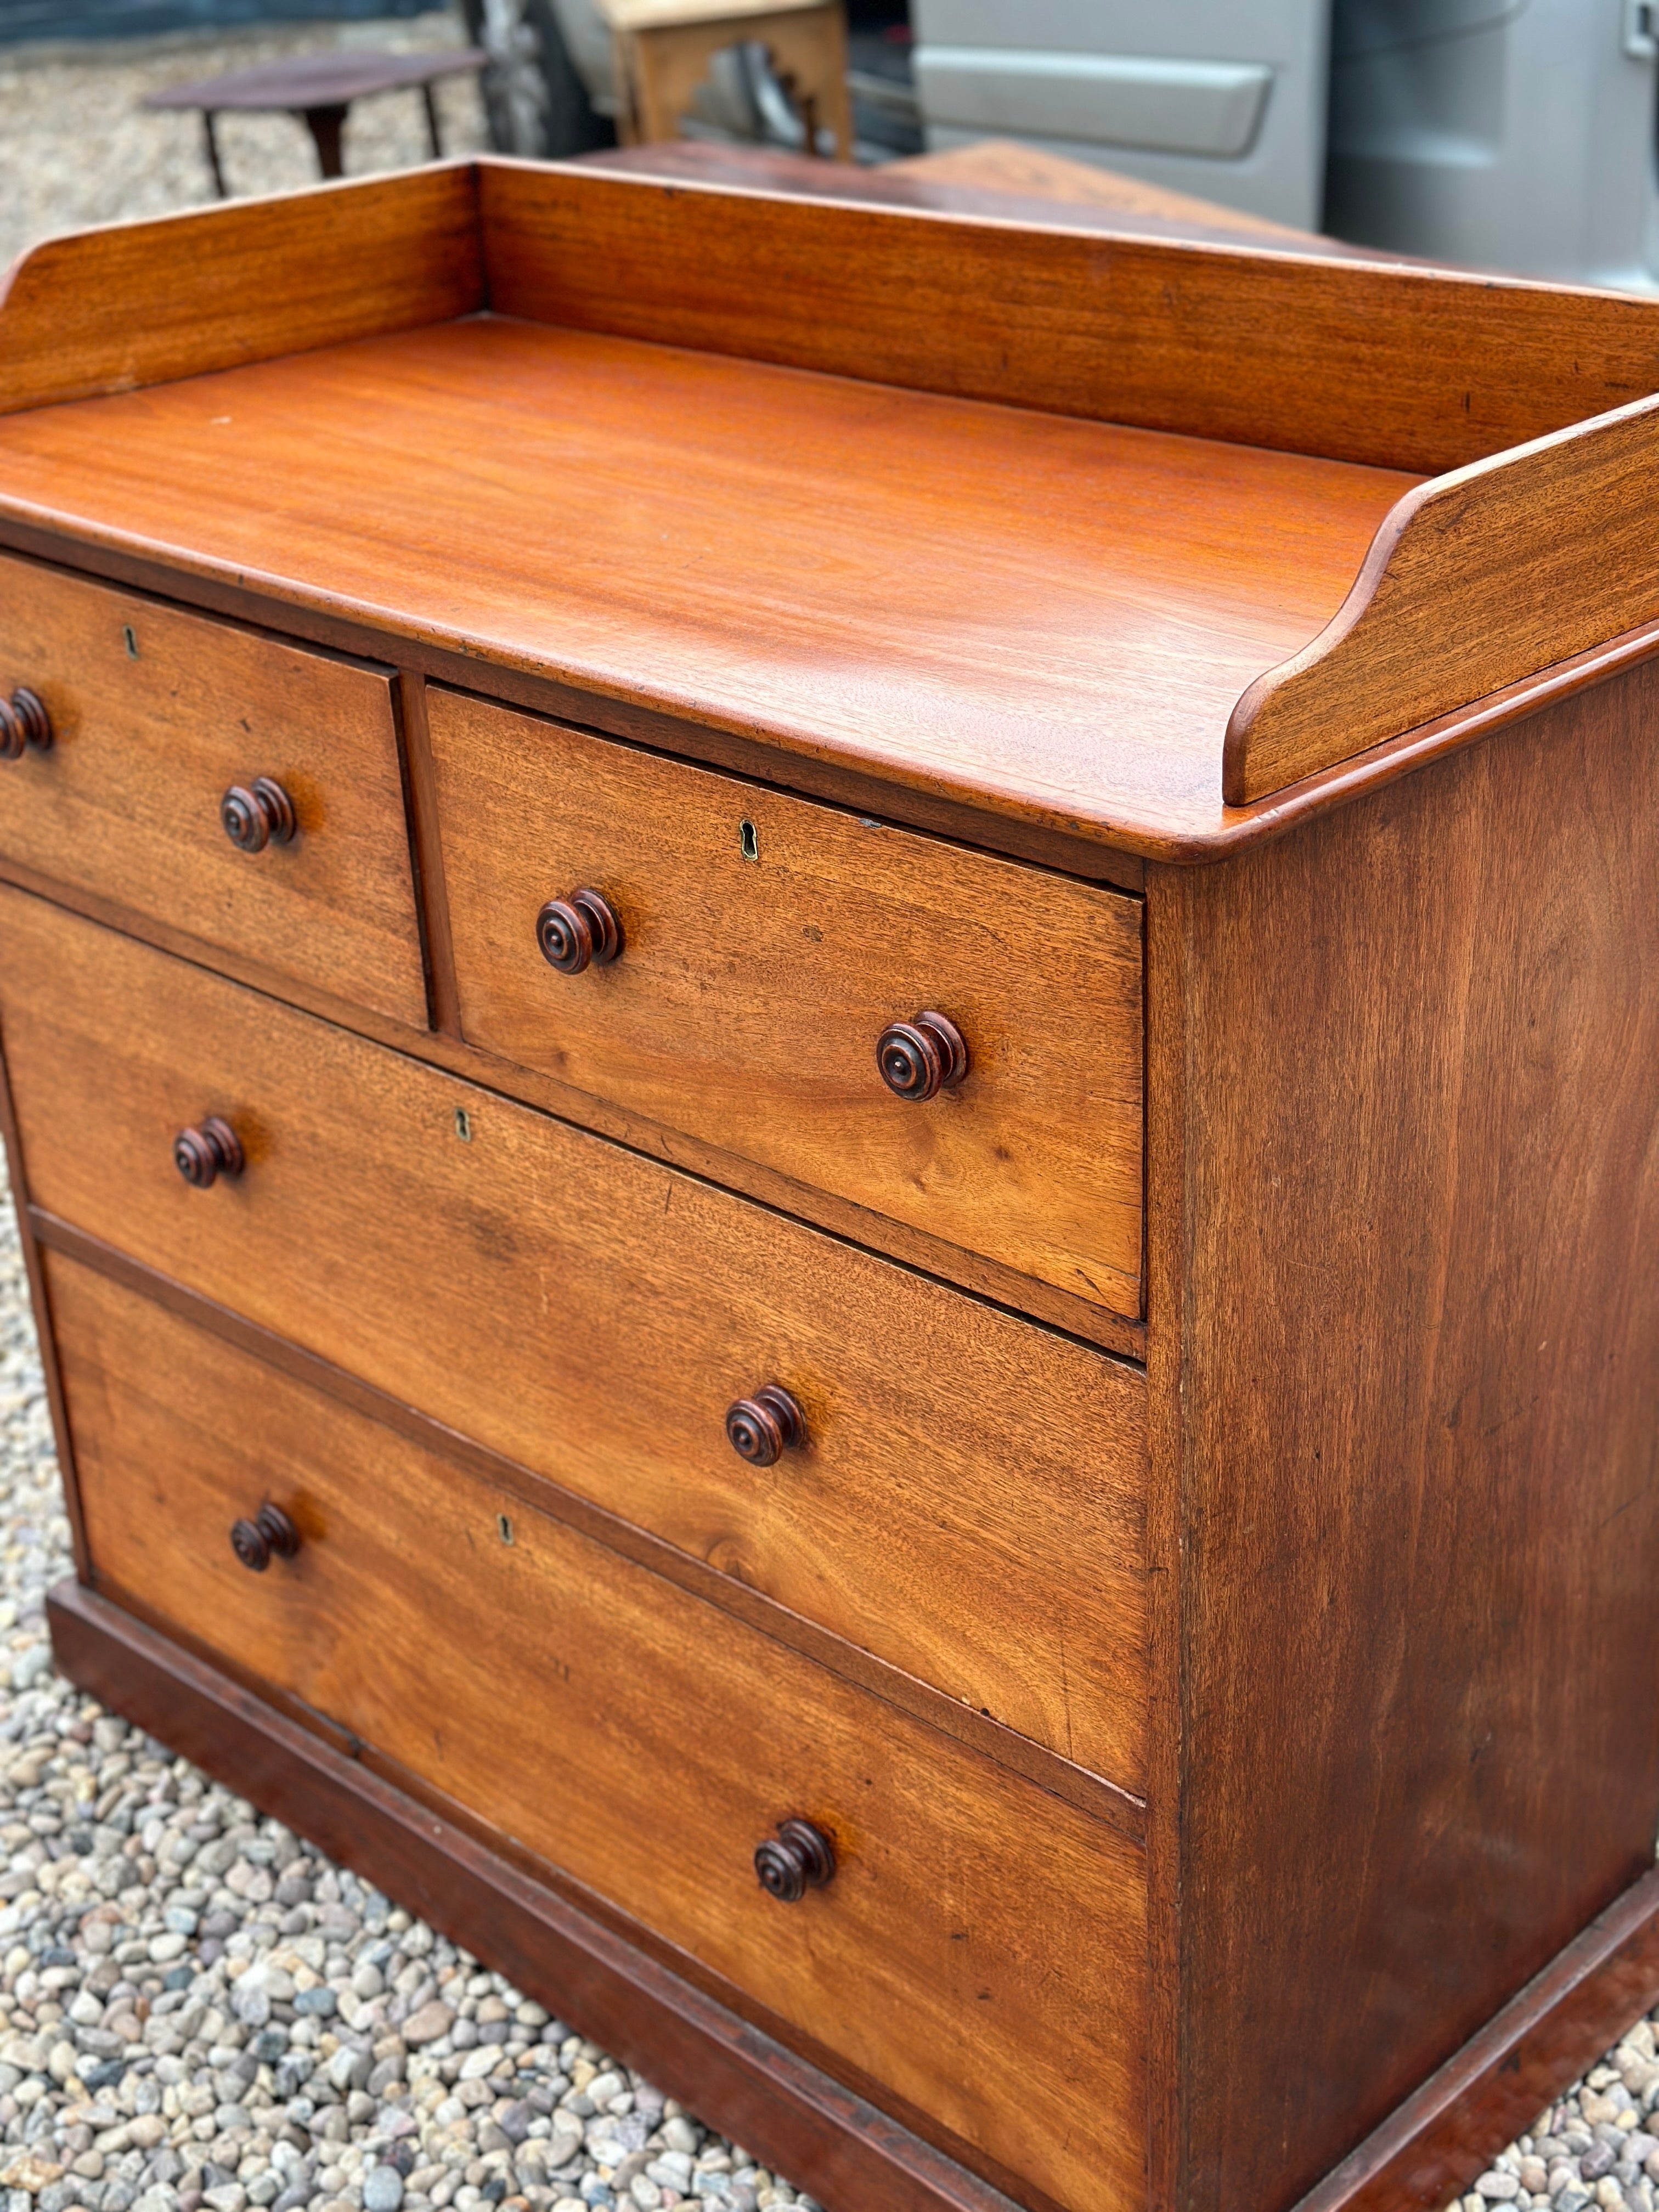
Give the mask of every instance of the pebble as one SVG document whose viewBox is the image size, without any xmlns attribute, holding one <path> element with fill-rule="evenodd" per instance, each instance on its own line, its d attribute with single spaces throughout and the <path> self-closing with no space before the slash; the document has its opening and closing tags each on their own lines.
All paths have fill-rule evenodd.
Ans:
<svg viewBox="0 0 1659 2212">
<path fill-rule="evenodd" d="M 401 2032 L 404 2044 L 416 2047 L 436 2042 L 448 2034 L 455 2017 L 449 2006 L 434 1999 L 420 2008 L 404 2021 Z"/>
<path fill-rule="evenodd" d="M 633 2074 L 392 1900 L 62 1681 L 52 1672 L 40 1606 L 46 1587 L 69 1571 L 69 1540 L 12 1211 L 0 1171 L 0 2212 L 651 2212 L 679 2203 L 703 2212 L 818 2211 Z M 30 1819 L 60 1804 L 74 1813 L 45 1837 Z M 438 27 L 453 43 L 459 27 L 436 15 L 395 28 Z M 0 64 L 0 166 L 12 159 L 3 135 L 3 64 Z M 192 46 L 201 74 L 223 60 Z"/>
<path fill-rule="evenodd" d="M 1635 2023 L 1620 2043 L 1534 2122 L 1532 2131 L 1499 2154 L 1464 2197 L 1454 2201 L 1446 2212 L 1489 2212 L 1493 2204 L 1510 2203 L 1549 2207 L 1549 2212 L 1659 2212 L 1659 2136 L 1641 2124 L 1632 2099 L 1659 2100 L 1658 2012 Z M 665 2149 L 670 2141 L 666 2127 L 661 2132 Z"/>
</svg>

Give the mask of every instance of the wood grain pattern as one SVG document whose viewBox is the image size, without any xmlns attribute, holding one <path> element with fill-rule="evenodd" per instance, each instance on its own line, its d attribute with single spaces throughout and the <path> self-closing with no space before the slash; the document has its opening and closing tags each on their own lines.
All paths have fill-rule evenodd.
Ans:
<svg viewBox="0 0 1659 2212">
<path fill-rule="evenodd" d="M 1075 820 L 1060 829 L 1043 805 L 981 794 L 971 805 L 920 780 L 902 785 L 825 757 L 813 757 L 494 663 L 488 678 L 492 695 L 533 711 L 880 818 L 1136 893 L 1145 890 L 1146 854 L 1184 864 L 1210 863 L 1346 805 L 1362 792 L 1380 787 L 1659 654 L 1659 623 L 1645 623 L 1241 809 L 1222 806 L 1218 776 L 1212 800 L 1185 805 L 1179 830 L 1120 830 L 1121 843 L 1103 844 Z M 258 627 L 277 622 L 294 635 L 337 653 L 368 658 L 386 648 L 380 633 L 333 612 L 252 592 L 234 582 L 179 571 L 153 558 L 52 532 L 7 515 L 0 496 L 0 546 L 149 592 L 176 593 L 203 608 Z M 410 674 L 467 689 L 479 682 L 477 666 L 460 653 L 405 638 L 397 656 Z M 338 1000 L 330 1015 L 349 1024 L 361 1016 Z M 1066 1327 L 1077 1328 L 1091 1310 L 1079 1304 Z"/>
<path fill-rule="evenodd" d="M 64 532 L 265 594 L 275 621 L 292 601 L 368 624 L 392 659 L 405 637 L 466 655 L 483 690 L 485 664 L 533 674 L 766 744 L 780 781 L 798 757 L 873 774 L 891 785 L 893 811 L 911 789 L 1109 842 L 1159 840 L 1219 825 L 1221 735 L 1243 688 L 1316 637 L 1337 610 L 1407 476 L 939 398 L 534 324 L 481 318 L 0 422 L 0 509 L 60 518 Z"/>
<path fill-rule="evenodd" d="M 1659 400 L 1648 399 L 1518 451 L 1452 472 L 1406 494 L 1383 526 L 1343 607 L 1319 639 L 1249 687 L 1230 720 L 1224 753 L 1224 798 L 1242 805 L 1659 617 L 1659 582 L 1651 562 L 1656 470 L 1659 470 Z"/>
<path fill-rule="evenodd" d="M 0 422 L 0 528 L 7 538 L 396 661 L 437 1018 L 494 1049 L 335 1004 L 356 1035 L 7 891 L 0 994 L 23 1164 L 52 1249 L 76 1246 L 100 1280 L 57 1270 L 64 1346 L 132 1606 L 387 1741 L 370 1755 L 427 1800 L 465 1799 L 684 1946 L 685 1976 L 782 2006 L 803 2048 L 827 2007 L 848 2088 L 978 2129 L 975 2158 L 999 2186 L 1099 2202 L 1070 2056 L 1135 2125 L 1109 2155 L 1109 2197 L 1164 2212 L 1432 2210 L 1515 2101 L 1646 2000 L 1659 1730 L 1651 1696 L 1651 1559 L 1659 1546 L 1659 608 L 1648 577 L 1653 303 L 986 222 L 491 167 L 487 244 L 498 313 L 370 337 Z M 955 1247 L 892 1164 L 818 1126 L 787 1090 L 805 1073 L 826 1097 L 843 1081 L 827 1047 L 889 968 L 920 974 L 891 911 L 923 906 L 929 958 L 970 925 L 1050 1029 L 1088 997 L 1091 959 L 1121 976 L 1125 902 L 823 815 L 840 842 L 793 917 L 775 895 L 750 902 L 818 797 L 878 794 L 872 813 L 1024 839 L 1111 873 L 1126 843 L 1147 873 L 1147 1374 L 527 1109 L 515 1090 L 872 1239 L 1060 1310 L 1028 1225 L 1000 1246 L 992 1153 L 957 1172 Z M 951 1932 L 907 1891 L 856 1942 L 755 1964 L 734 1893 L 688 1899 L 615 1819 L 668 1755 L 674 1699 L 735 1682 L 758 1758 L 727 1730 L 673 1814 L 709 1851 L 757 1776 L 903 1774 L 902 1818 L 852 1835 L 988 1837 L 979 1899 L 1023 1978 L 996 2063 L 1036 2052 L 1045 2085 L 1036 2136 L 1000 2089 L 975 2097 L 981 2001 L 927 1948 Z M 554 1623 L 599 1688 L 567 1729 L 612 1784 L 595 1808 L 453 1737 L 491 1676 L 538 1667 L 520 1705 L 561 1694 Z M 629 953 L 596 977 L 545 975 L 502 917 L 597 878 L 623 914 Z M 209 1500 L 218 1541 L 272 1469 L 326 1511 L 261 1577 L 203 1556 L 202 1619 L 185 1621 Z M 111 898 L 103 870 L 82 905 L 324 1010 L 338 974 L 287 981 L 204 911 L 188 928 Z M 726 1443 L 731 1401 L 781 1385 L 802 1403 L 810 1444 L 747 1467 Z M 173 1133 L 222 1112 L 235 1122 L 246 1173 L 206 1193 L 173 1176 Z M 450 699 L 428 744 L 420 678 L 592 723 L 533 738 L 503 708 Z M 785 957 L 786 924 L 858 947 L 855 990 Z M 1067 1158 L 1088 1081 L 1030 1152 L 1056 1185 L 1109 1164 Z M 223 1440 L 256 1352 L 287 1413 Z M 162 1470 L 202 1502 L 188 1525 L 144 1518 Z M 1146 1854 L 1101 1809 L 1109 1787 L 1137 1794 Z M 266 1607 L 289 1567 L 315 1604 L 299 1626 Z M 1133 1952 L 1133 1996 L 1107 2042 L 1110 1975 Z M 459 1658 L 422 1623 L 478 1608 Z M 1079 1881 L 1098 1922 L 1060 1959 Z M 757 786 L 605 742 L 708 757 Z M 953 343 L 931 365 L 916 334 L 949 311 Z M 606 1028 L 635 981 L 665 995 Z"/>
<path fill-rule="evenodd" d="M 545 1473 L 1054 1750 L 1132 1790 L 1144 1754 L 1143 1381 L 1139 1371 L 127 941 L 15 892 L 6 892 L 0 1008 L 32 1195 L 40 1205 L 520 1462 Z M 726 1406 L 766 1381 L 787 1386 L 807 1410 L 811 1448 L 762 1473 L 744 1466 L 724 1436 Z M 243 1177 L 205 1193 L 188 1189 L 171 1165 L 173 1132 L 208 1110 L 230 1120 L 249 1157 Z"/>
<path fill-rule="evenodd" d="M 1638 401 L 1659 381 L 1653 304 L 1553 288 L 1176 241 L 1070 237 L 1038 228 L 657 181 L 607 171 L 485 163 L 476 179 L 489 295 L 495 309 L 557 325 L 521 415 L 495 389 L 469 410 L 455 372 L 482 341 L 435 326 L 372 356 L 380 388 L 350 425 L 337 359 L 317 382 L 313 349 L 389 319 L 371 298 L 349 330 L 331 295 L 279 342 L 290 276 L 275 270 L 264 321 L 122 377 L 64 386 L 58 398 L 309 347 L 298 362 L 258 360 L 248 382 L 126 395 L 119 418 L 39 408 L 0 434 L 0 495 L 14 515 L 54 513 L 100 542 L 190 547 L 189 566 L 727 730 L 891 773 L 900 783 L 1039 813 L 1051 826 L 1165 842 L 1242 805 L 1649 620 L 1640 434 L 1585 419 Z M 917 533 L 920 434 L 968 428 L 925 406 L 904 411 L 891 454 L 871 432 L 903 404 L 894 386 L 1200 437 L 1205 447 L 1066 445 L 1061 422 L 1000 422 L 1018 490 L 960 450 L 929 488 L 959 536 L 978 487 L 978 552 L 894 564 L 891 545 Z M 395 218 L 428 239 L 434 276 L 404 321 L 437 325 L 483 301 L 483 277 L 445 275 L 471 173 L 432 172 L 445 204 L 300 195 L 297 225 L 332 243 Z M 796 413 L 779 437 L 769 525 L 662 495 L 696 482 L 723 404 L 759 424 L 787 390 Z M 183 233 L 102 234 L 30 276 L 19 332 L 78 269 L 81 300 L 155 282 Z M 1032 535 L 1094 529 L 1072 603 L 1041 604 L 1008 520 L 1031 504 L 1037 440 L 1073 480 Z M 769 625 L 765 660 L 732 638 L 698 544 L 754 543 L 775 579 L 809 568 Z M 659 358 L 644 422 L 654 466 L 618 501 L 616 465 L 641 441 L 643 362 L 589 355 L 608 400 L 568 386 L 576 327 L 726 356 L 726 378 Z M 1404 471 L 1510 458 L 1383 522 L 1382 481 L 1273 471 L 1253 447 L 1279 447 Z M 799 525 L 804 454 L 834 451 L 838 563 Z M 587 575 L 549 561 L 540 484 L 586 479 L 595 514 L 570 512 L 557 550 L 589 547 Z M 240 490 L 190 490 L 205 400 Z M 348 436 L 323 467 L 292 451 L 297 419 L 320 407 Z M 800 409 L 804 387 L 756 383 L 761 361 L 857 378 Z M 845 512 L 850 484 L 902 487 L 903 524 Z M 459 592 L 451 545 L 500 545 L 501 571 Z M 241 316 L 264 234 L 257 228 L 237 248 Z M 1515 459 L 1511 448 L 1577 424 L 1569 443 Z M 387 404 L 404 417 L 396 469 L 386 469 Z M 318 509 L 301 529 L 292 488 L 311 476 Z M 343 540 L 333 500 L 352 503 L 364 526 Z M 133 457 L 116 482 L 103 464 L 112 441 Z M 125 236 L 135 274 L 102 266 Z"/>
<path fill-rule="evenodd" d="M 496 311 L 942 392 L 1422 472 L 1453 467 L 1644 396 L 1659 380 L 1653 307 L 1632 297 L 1448 271 L 1167 240 L 1074 237 L 1056 230 L 643 179 L 582 164 L 532 164 L 488 158 L 50 240 L 19 264 L 0 307 L 7 370 L 0 405 L 14 410 L 123 389 L 475 312 L 489 296 Z"/>
<path fill-rule="evenodd" d="M 1358 2148 L 1300 2202 L 1295 2212 L 1438 2212 L 1485 2171 L 1498 2150 L 1525 2132 L 1538 2112 L 1576 2080 L 1659 1999 L 1659 1869 L 1650 1869 Z"/>
<path fill-rule="evenodd" d="M 1182 1870 L 1187 2212 L 1285 2203 L 1316 2182 L 1651 1863 L 1659 1814 L 1659 1715 L 1650 1697 L 1652 1562 L 1659 1551 L 1659 1277 L 1648 1261 L 1659 1226 L 1659 1011 L 1650 983 L 1659 950 L 1659 675 L 1650 664 L 1218 871 L 1157 877 L 1147 891 L 1188 963 L 1182 1054 L 1189 1087 L 1181 1161 L 1184 1348 L 1176 1408 L 1186 1605 Z"/>
<path fill-rule="evenodd" d="M 538 1510 L 800 1652 L 803 1656 L 1023 1775 L 1109 1826 L 1139 1849 L 1146 1838 L 1145 1800 L 1056 1755 L 989 1716 L 884 1661 L 712 1565 L 508 1457 L 440 1424 L 331 1362 L 143 1265 L 52 1214 L 31 1207 L 28 1224 L 40 1248 L 61 1253 L 314 1391 L 337 1399 L 351 1410 L 471 1470 L 483 1480 L 520 1496 Z"/>
<path fill-rule="evenodd" d="M 1489 276 L 1169 240 L 1115 238 L 637 178 L 591 167 L 490 161 L 479 164 L 480 201 L 490 303 L 501 313 L 928 391 L 1419 473 L 1450 469 L 1648 395 L 1659 383 L 1659 310 L 1635 298 Z"/>
<path fill-rule="evenodd" d="M 883 818 L 893 818 L 897 798 L 904 822 L 929 832 L 1138 893 L 1145 882 L 1140 856 L 1070 831 L 1060 831 L 912 787 L 902 793 L 868 773 L 796 753 L 782 759 L 773 747 L 495 663 L 487 679 L 491 696 L 529 709 Z M 386 649 L 381 634 L 331 611 L 273 599 L 236 584 L 32 526 L 6 515 L 0 501 L 0 546 L 56 565 L 68 559 L 78 571 L 151 593 L 173 594 L 202 609 L 260 627 L 278 626 L 295 639 L 360 658 L 373 658 Z M 398 646 L 397 660 L 404 674 L 467 689 L 479 685 L 478 665 L 459 653 L 405 638 Z"/>
<path fill-rule="evenodd" d="M 94 1573 L 101 1588 L 137 1592 L 257 1676 L 278 1683 L 482 1814 L 1061 2203 L 1095 2208 L 1140 2203 L 1145 1924 L 1139 1856 L 1074 1811 L 575 1534 L 55 1256 L 50 1260 Z M 780 1818 L 798 1814 L 833 1837 L 837 1869 L 829 1887 L 787 1908 L 760 1891 L 751 1855 Z M 301 1531 L 299 1553 L 252 1577 L 231 1554 L 226 1528 L 266 1497 L 283 1505 Z M 665 1778 L 672 1778 L 672 1847 L 662 1833 Z"/>
<path fill-rule="evenodd" d="M 464 1033 L 471 1042 L 873 1209 L 1133 1317 L 1140 1311 L 1142 1103 L 1140 907 L 1122 896 L 934 843 L 434 688 L 428 708 Z M 969 1039 L 971 1072 L 960 1087 L 922 1105 L 907 1105 L 884 1090 L 874 1059 L 878 1036 L 924 1008 L 944 1011 Z M 540 956 L 533 924 L 542 902 L 594 884 L 622 916 L 626 949 L 614 965 L 563 978 Z"/>
<path fill-rule="evenodd" d="M 1148 1485 L 1147 1508 L 1149 1714 L 1146 1837 L 1149 1918 L 1149 2038 L 1148 2212 L 1184 2212 L 1186 2073 L 1182 2060 L 1191 1982 L 1185 1970 L 1183 1823 L 1188 1757 L 1185 1689 L 1189 1555 L 1185 1539 L 1182 1379 L 1185 1339 L 1201 1288 L 1188 1272 L 1185 1230 L 1191 1073 L 1186 1060 L 1189 951 L 1182 879 L 1151 872 L 1159 895 L 1145 902 L 1145 986 L 1147 1001 L 1146 1294 L 1151 1322 L 1146 1332 Z"/>
<path fill-rule="evenodd" d="M 296 982 L 264 965 L 117 906 L 94 892 L 76 891 L 0 854 L 0 879 L 179 957 L 215 969 L 238 981 L 401 1053 L 411 1053 L 501 1096 L 513 1097 L 806 1223 L 1133 1360 L 1146 1356 L 1146 1322 L 1118 1315 L 823 1190 L 796 1182 L 752 1160 L 696 1140 L 554 1079 L 477 1049 L 441 1030 L 420 1033 L 323 988 Z"/>
<path fill-rule="evenodd" d="M 887 2212 L 1011 2212 L 1011 2200 L 787 2045 L 722 2002 L 641 1947 L 640 1930 L 622 1930 L 480 1841 L 471 1826 L 434 1810 L 317 1723 L 304 1726 L 106 1600 L 66 1582 L 49 1594 L 47 1610 L 56 1661 L 72 1680 L 370 1880 L 381 1881 L 409 1909 L 477 1954 L 498 1959 L 516 1985 L 562 2011 L 562 2015 L 830 2205 L 878 2203 Z"/>
<path fill-rule="evenodd" d="M 389 672 L 343 662 L 12 557 L 0 558 L 0 690 L 27 681 L 46 702 L 57 735 L 52 750 L 0 767 L 0 854 L 49 878 L 91 889 L 112 902 L 416 1027 L 425 1026 L 426 1000 Z M 222 793 L 259 775 L 276 776 L 293 798 L 301 826 L 293 843 L 250 855 L 232 846 L 219 819 Z"/>
<path fill-rule="evenodd" d="M 118 392 L 471 313 L 484 304 L 475 180 L 471 165 L 459 163 L 261 200 L 253 199 L 46 240 L 16 263 L 0 292 L 0 414 Z"/>
</svg>

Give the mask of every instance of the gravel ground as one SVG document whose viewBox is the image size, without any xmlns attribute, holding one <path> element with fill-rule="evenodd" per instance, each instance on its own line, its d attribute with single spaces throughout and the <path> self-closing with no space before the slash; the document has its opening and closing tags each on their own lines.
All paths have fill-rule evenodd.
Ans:
<svg viewBox="0 0 1659 2212">
<path fill-rule="evenodd" d="M 13 1213 L 0 1176 L 0 2212 L 584 2212 L 589 2207 L 817 2208 L 434 1930 L 54 1675 L 41 1613 L 45 1589 L 70 1570 L 68 1532 Z M 197 118 L 140 112 L 144 91 L 328 43 L 424 49 L 465 42 L 459 15 L 0 53 L 0 265 L 51 233 L 211 201 Z M 1461 2199 L 1462 2212 L 1493 2204 L 1656 2212 L 1659 2137 L 1656 2017 L 1643 2021 Z M 314 155 L 304 126 L 286 118 L 225 117 L 220 143 L 233 191 L 272 192 L 314 181 Z M 402 93 L 355 106 L 345 137 L 349 175 L 409 165 L 426 156 L 418 99 Z M 465 153 L 486 143 L 477 85 L 456 79 L 438 89 L 446 150 Z"/>
<path fill-rule="evenodd" d="M 423 16 L 337 24 L 324 22 L 62 47 L 0 47 L 0 270 L 32 243 L 52 233 L 210 203 L 215 198 L 198 115 L 142 111 L 141 96 L 164 87 L 327 46 L 423 51 L 468 44 L 459 14 L 441 10 Z M 237 195 L 291 190 L 317 181 L 315 151 L 304 124 L 289 117 L 226 114 L 217 125 L 227 185 Z M 348 176 L 410 166 L 428 158 L 424 114 L 418 92 L 400 91 L 354 104 L 345 131 L 344 160 Z M 443 143 L 449 155 L 478 150 L 487 143 L 477 80 L 460 76 L 435 88 Z"/>
<path fill-rule="evenodd" d="M 287 2212 L 584 2211 L 591 2206 L 655 2208 L 693 2201 L 711 2212 L 814 2204 L 433 1929 L 54 1674 L 41 1612 L 45 1589 L 70 1570 L 69 1538 L 13 1209 L 0 1184 L 0 2212 L 243 2212 L 249 2205 Z"/>
</svg>

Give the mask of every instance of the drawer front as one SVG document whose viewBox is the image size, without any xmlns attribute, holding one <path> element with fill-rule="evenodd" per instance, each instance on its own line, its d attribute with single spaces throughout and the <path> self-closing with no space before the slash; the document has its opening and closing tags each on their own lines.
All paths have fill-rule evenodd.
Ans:
<svg viewBox="0 0 1659 2212">
<path fill-rule="evenodd" d="M 1126 1316 L 1141 1312 L 1142 932 L 1138 901 L 653 757 L 461 696 L 433 690 L 429 714 L 463 1027 L 474 1043 Z M 877 1039 L 924 1010 L 945 1014 L 968 1043 L 967 1077 L 922 1102 L 894 1096 L 878 1070 Z M 572 975 L 550 966 L 537 941 L 542 905 L 589 886 L 610 901 L 623 926 L 622 956 Z"/>
<path fill-rule="evenodd" d="M 389 676 L 6 556 L 0 556 L 0 697 L 27 685 L 46 706 L 52 746 L 0 762 L 0 854 L 294 979 L 412 1024 L 426 1024 L 426 997 Z M 279 786 L 293 808 L 295 833 L 284 840 L 280 805 L 267 814 L 262 849 L 238 849 L 221 821 L 224 793 L 264 778 Z"/>
<path fill-rule="evenodd" d="M 1068 1805 L 487 1484 L 54 1255 L 49 1279 L 94 1578 L 331 1717 L 635 1917 L 817 2041 L 1078 2212 L 1142 2203 L 1146 1926 L 1143 1865 L 1135 1849 Z M 762 1891 L 753 1868 L 755 1847 L 788 1816 L 808 1818 L 831 1840 L 837 1864 L 829 1883 L 787 1905 Z M 300 1548 L 255 1574 L 238 1564 L 228 1532 L 268 1503 L 291 1516 Z"/>
<path fill-rule="evenodd" d="M 1133 1790 L 1142 1778 L 1146 1699 L 1144 1376 L 1115 1359 L 15 891 L 0 891 L 0 1018 L 33 1201 L 520 1462 L 555 1479 L 1062 1754 Z M 805 1413 L 806 1441 L 766 1468 L 748 1464 L 726 1441 L 727 1407 L 769 1383 L 791 1391 Z M 246 1153 L 241 1176 L 193 1189 L 173 1170 L 174 1134 L 214 1114 L 229 1121 Z"/>
</svg>

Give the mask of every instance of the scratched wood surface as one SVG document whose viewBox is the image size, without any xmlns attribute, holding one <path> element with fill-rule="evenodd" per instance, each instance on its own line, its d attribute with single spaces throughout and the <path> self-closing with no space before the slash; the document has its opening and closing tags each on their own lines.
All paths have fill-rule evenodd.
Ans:
<svg viewBox="0 0 1659 2212">
<path fill-rule="evenodd" d="M 1065 2203 L 1128 2212 L 1143 2203 L 1145 1905 L 1139 1853 L 1064 1803 L 491 1486 L 53 1255 L 51 1291 L 69 1354 L 67 1389 L 98 1586 L 137 1595 L 151 1611 L 352 1731 L 647 1925 L 979 2151 Z M 761 1891 L 751 1855 L 778 1820 L 810 1818 L 834 1839 L 833 1881 L 792 1906 Z M 301 1532 L 300 1553 L 252 1576 L 232 1554 L 228 1527 L 267 1500 L 282 1504 Z"/>
</svg>

